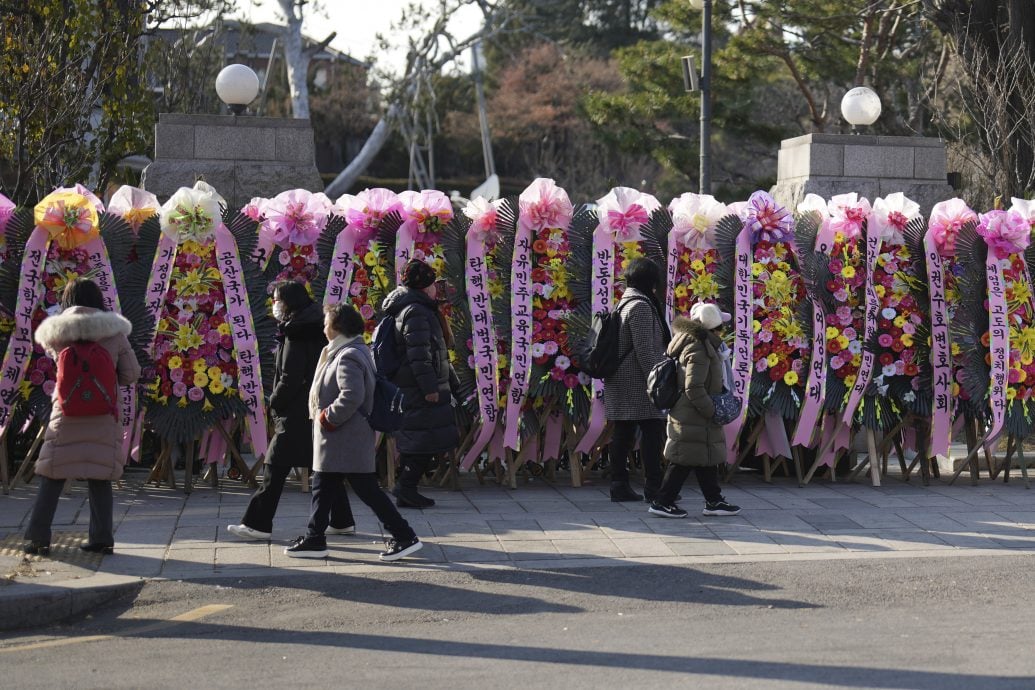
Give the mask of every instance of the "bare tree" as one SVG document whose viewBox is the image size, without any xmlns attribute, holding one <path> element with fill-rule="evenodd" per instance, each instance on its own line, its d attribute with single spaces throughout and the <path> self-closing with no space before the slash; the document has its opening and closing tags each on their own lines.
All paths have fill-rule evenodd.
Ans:
<svg viewBox="0 0 1035 690">
<path fill-rule="evenodd" d="M 305 46 L 302 28 L 306 5 L 310 5 L 309 0 L 277 0 L 278 5 L 285 18 L 285 27 L 283 33 L 285 62 L 291 99 L 293 118 L 306 119 L 310 118 L 308 79 L 308 68 L 312 57 L 325 48 L 336 37 L 336 32 L 332 32 L 320 42 L 309 46 Z M 311 9 L 318 10 L 318 6 Z"/>
<path fill-rule="evenodd" d="M 426 157 L 431 151 L 431 135 L 437 124 L 433 114 L 435 101 L 433 77 L 480 41 L 484 41 L 509 30 L 514 16 L 503 8 L 504 3 L 497 0 L 439 0 L 433 10 L 412 5 L 392 29 L 412 31 L 408 40 L 406 68 L 401 77 L 384 76 L 388 85 L 388 106 L 359 153 L 324 191 L 332 197 L 345 193 L 367 169 L 397 127 L 402 131 L 411 152 L 411 168 L 416 173 L 416 186 L 428 186 L 433 177 L 433 161 Z M 449 27 L 451 17 L 466 6 L 476 6 L 483 15 L 483 28 L 464 38 L 457 38 Z M 382 36 L 382 49 L 387 50 L 390 46 Z"/>
<path fill-rule="evenodd" d="M 994 183 L 997 193 L 1005 197 L 1023 196 L 1035 186 L 1035 71 L 1035 3 L 1025 0 L 924 0 L 925 12 L 949 39 L 964 73 L 955 81 L 964 107 L 965 118 L 973 122 L 973 129 L 958 121 L 950 124 L 963 136 L 977 136 L 986 155 L 974 157 L 988 166 L 987 175 Z"/>
</svg>

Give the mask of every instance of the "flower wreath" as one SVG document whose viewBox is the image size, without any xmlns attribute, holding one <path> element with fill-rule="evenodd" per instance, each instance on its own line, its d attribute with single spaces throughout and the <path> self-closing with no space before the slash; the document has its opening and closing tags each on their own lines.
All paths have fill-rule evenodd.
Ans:
<svg viewBox="0 0 1035 690">
<path fill-rule="evenodd" d="M 283 281 L 300 282 L 315 299 L 319 298 L 314 289 L 319 272 L 320 260 L 316 244 L 324 232 L 335 234 L 344 224 L 341 214 L 337 214 L 332 202 L 322 193 L 312 193 L 302 188 L 283 192 L 263 203 L 260 208 L 261 218 L 258 241 L 260 268 L 265 269 L 267 281 L 267 301 L 272 308 L 272 292 L 276 284 Z M 269 262 L 263 266 L 262 257 Z"/>
<path fill-rule="evenodd" d="M 671 201 L 668 208 L 671 218 L 671 228 L 668 238 L 666 305 L 670 322 L 677 316 L 688 316 L 693 305 L 699 302 L 714 302 L 720 297 L 720 288 L 715 276 L 720 263 L 720 256 L 715 244 L 715 231 L 720 220 L 728 214 L 726 205 L 709 195 L 686 193 Z"/>
</svg>

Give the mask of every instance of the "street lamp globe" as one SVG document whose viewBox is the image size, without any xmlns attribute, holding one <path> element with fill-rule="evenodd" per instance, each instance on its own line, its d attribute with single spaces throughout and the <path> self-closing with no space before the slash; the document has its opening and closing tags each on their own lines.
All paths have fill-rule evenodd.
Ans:
<svg viewBox="0 0 1035 690">
<path fill-rule="evenodd" d="M 248 105 L 256 98 L 260 87 L 257 75 L 249 66 L 241 64 L 231 64 L 222 69 L 217 76 L 215 84 L 217 94 L 236 116 L 242 114 Z"/>
<path fill-rule="evenodd" d="M 690 5 L 691 9 L 699 11 L 703 10 L 704 6 L 704 0 L 688 0 L 688 4 Z"/>
<path fill-rule="evenodd" d="M 864 86 L 852 88 L 846 93 L 841 102 L 841 110 L 843 118 L 854 127 L 872 125 L 880 116 L 882 109 L 880 98 L 872 89 Z"/>
</svg>

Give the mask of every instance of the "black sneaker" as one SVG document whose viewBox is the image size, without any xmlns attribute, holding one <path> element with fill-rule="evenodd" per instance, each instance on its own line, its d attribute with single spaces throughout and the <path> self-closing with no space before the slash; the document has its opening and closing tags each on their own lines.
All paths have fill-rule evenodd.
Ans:
<svg viewBox="0 0 1035 690">
<path fill-rule="evenodd" d="M 48 556 L 50 552 L 50 544 L 32 541 L 26 544 L 23 549 L 24 553 L 28 555 Z"/>
<path fill-rule="evenodd" d="M 319 559 L 328 557 L 329 553 L 326 544 L 326 539 L 322 538 L 298 537 L 292 545 L 284 549 L 285 555 L 294 558 L 302 558 Z"/>
<path fill-rule="evenodd" d="M 661 505 L 653 501 L 648 510 L 649 513 L 656 516 L 670 518 L 686 518 L 688 515 L 687 511 L 679 507 L 674 504 L 670 505 Z"/>
<path fill-rule="evenodd" d="M 81 544 L 79 547 L 82 551 L 89 553 L 98 553 L 106 555 L 110 555 L 114 553 L 113 549 L 114 545 L 95 543 L 89 543 L 85 544 Z"/>
<path fill-rule="evenodd" d="M 420 494 L 416 490 L 410 489 L 401 489 L 396 496 L 396 506 L 402 508 L 410 508 L 423 509 L 432 507 L 436 504 L 434 500 Z"/>
<path fill-rule="evenodd" d="M 420 550 L 423 546 L 422 542 L 415 536 L 411 540 L 403 541 L 398 541 L 392 538 L 386 542 L 386 550 L 379 555 L 380 561 L 396 561 Z"/>
<path fill-rule="evenodd" d="M 716 502 L 707 502 L 702 514 L 706 516 L 733 516 L 738 515 L 741 511 L 740 507 L 729 503 L 724 500 Z"/>
</svg>

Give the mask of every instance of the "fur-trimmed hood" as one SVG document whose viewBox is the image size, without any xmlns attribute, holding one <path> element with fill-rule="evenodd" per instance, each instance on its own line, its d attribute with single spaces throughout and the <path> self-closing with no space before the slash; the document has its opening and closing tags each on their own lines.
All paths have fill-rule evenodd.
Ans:
<svg viewBox="0 0 1035 690">
<path fill-rule="evenodd" d="M 87 307 L 77 307 L 67 308 L 58 314 L 46 318 L 37 329 L 34 336 L 35 341 L 49 351 L 53 352 L 70 343 L 81 341 L 97 342 L 119 335 L 129 336 L 132 331 L 132 325 L 125 317 L 113 312 L 107 312 Z"/>
<path fill-rule="evenodd" d="M 672 324 L 673 338 L 667 349 L 667 355 L 678 359 L 684 350 L 696 346 L 708 349 L 710 355 L 714 355 L 721 342 L 717 336 L 706 328 L 699 321 L 680 316 L 675 318 Z"/>
</svg>

